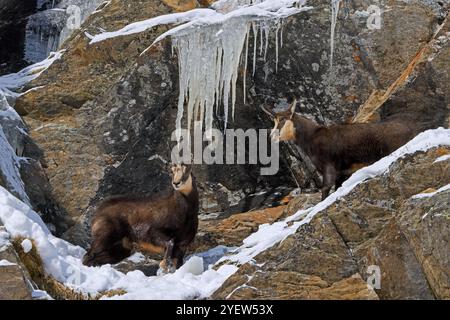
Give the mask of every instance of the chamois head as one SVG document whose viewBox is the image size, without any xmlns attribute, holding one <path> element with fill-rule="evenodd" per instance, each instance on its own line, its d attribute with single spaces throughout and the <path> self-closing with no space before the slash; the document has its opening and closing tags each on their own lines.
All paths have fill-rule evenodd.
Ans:
<svg viewBox="0 0 450 320">
<path fill-rule="evenodd" d="M 269 115 L 274 122 L 274 127 L 271 132 L 270 136 L 272 141 L 276 142 L 285 141 L 295 141 L 295 128 L 294 123 L 292 120 L 297 102 L 296 99 L 287 110 L 276 113 L 268 109 L 263 106 L 261 107 L 264 112 Z"/>
<path fill-rule="evenodd" d="M 171 166 L 172 178 L 172 184 L 174 189 L 184 194 L 189 194 L 192 190 L 192 182 L 191 167 L 190 165 L 182 164 L 174 164 Z"/>
</svg>

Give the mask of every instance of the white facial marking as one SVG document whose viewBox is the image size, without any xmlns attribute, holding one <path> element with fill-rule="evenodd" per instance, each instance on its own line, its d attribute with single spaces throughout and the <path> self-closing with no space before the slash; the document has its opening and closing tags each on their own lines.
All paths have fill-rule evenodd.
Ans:
<svg viewBox="0 0 450 320">
<path fill-rule="evenodd" d="M 274 118 L 274 127 L 271 131 L 270 136 L 273 142 L 279 142 L 279 132 L 278 130 L 279 122 L 277 118 Z"/>
<path fill-rule="evenodd" d="M 295 140 L 295 133 L 294 124 L 292 120 L 287 120 L 284 125 L 282 129 L 280 130 L 279 139 L 280 140 L 282 141 Z"/>
</svg>

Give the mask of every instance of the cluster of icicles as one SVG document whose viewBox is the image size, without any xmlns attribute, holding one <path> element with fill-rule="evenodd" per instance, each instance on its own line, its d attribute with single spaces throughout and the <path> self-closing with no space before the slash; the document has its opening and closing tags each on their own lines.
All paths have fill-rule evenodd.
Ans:
<svg viewBox="0 0 450 320">
<path fill-rule="evenodd" d="M 231 108 L 231 117 L 234 121 L 236 97 L 236 87 L 239 71 L 239 66 L 243 63 L 244 104 L 246 95 L 246 80 L 249 51 L 249 39 L 253 36 L 253 52 L 250 53 L 253 60 L 253 75 L 255 72 L 257 55 L 262 56 L 266 61 L 270 33 L 275 33 L 275 68 L 278 69 L 278 48 L 283 45 L 283 33 L 282 18 L 264 18 L 256 17 L 252 18 L 236 16 L 236 18 L 223 23 L 213 24 L 185 32 L 176 33 L 172 35 L 172 48 L 177 51 L 179 70 L 179 78 L 180 88 L 178 102 L 178 112 L 176 121 L 177 137 L 179 141 L 181 136 L 182 121 L 186 106 L 187 116 L 186 125 L 189 133 L 194 120 L 201 124 L 200 129 L 206 133 L 206 137 L 210 139 L 213 126 L 214 113 L 223 120 L 223 128 L 226 129 L 229 120 L 230 106 Z M 230 12 L 241 7 L 262 3 L 266 0 L 222 0 L 216 8 L 217 11 Z M 334 46 L 334 35 L 338 11 L 341 0 L 331 0 L 332 13 L 330 66 L 332 65 Z M 299 6 L 303 5 L 305 1 L 294 4 Z"/>
<path fill-rule="evenodd" d="M 270 19 L 251 20 L 247 17 L 241 17 L 237 16 L 234 20 L 219 24 L 214 24 L 185 33 L 172 35 L 172 46 L 177 52 L 179 68 L 179 78 L 180 86 L 176 127 L 179 137 L 184 111 L 185 101 L 187 105 L 187 128 L 189 133 L 193 121 L 199 121 L 203 131 L 203 123 L 207 138 L 211 137 L 211 130 L 213 126 L 214 112 L 223 119 L 225 130 L 229 119 L 229 107 L 231 103 L 231 116 L 234 120 L 236 96 L 236 87 L 241 59 L 244 64 L 244 93 L 246 89 L 246 76 L 250 34 L 253 33 L 253 74 L 255 71 L 257 52 L 266 59 L 271 29 L 275 29 L 276 39 L 276 49 L 277 53 L 276 64 L 278 64 L 278 49 L 281 26 L 280 19 L 268 20 Z M 231 11 L 243 5 L 250 5 L 264 2 L 264 0 L 236 0 L 227 2 L 221 9 Z M 223 105 L 223 112 L 219 110 L 219 105 Z M 258 38 L 260 46 L 257 48 Z"/>
</svg>

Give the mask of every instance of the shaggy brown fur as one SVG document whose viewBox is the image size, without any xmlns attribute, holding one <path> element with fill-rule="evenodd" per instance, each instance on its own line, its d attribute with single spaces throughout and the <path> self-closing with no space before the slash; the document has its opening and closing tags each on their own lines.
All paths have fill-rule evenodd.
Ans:
<svg viewBox="0 0 450 320">
<path fill-rule="evenodd" d="M 173 180 L 172 180 L 173 190 L 164 195 L 159 195 L 148 197 L 124 196 L 118 196 L 107 199 L 99 205 L 92 222 L 92 243 L 90 249 L 84 258 L 83 263 L 89 266 L 94 266 L 109 263 L 116 263 L 131 255 L 134 250 L 141 250 L 161 253 L 166 252 L 160 267 L 168 271 L 173 261 L 177 269 L 182 265 L 184 256 L 187 248 L 194 238 L 198 227 L 198 212 L 199 200 L 195 180 L 192 175 L 190 167 L 182 165 L 172 167 Z"/>
<path fill-rule="evenodd" d="M 269 109 L 262 109 L 274 119 L 275 127 L 270 137 L 275 141 L 293 141 L 307 154 L 316 168 L 323 176 L 322 199 L 326 199 L 333 184 L 338 188 L 357 169 L 370 164 L 391 153 L 414 137 L 417 133 L 413 125 L 405 121 L 397 120 L 367 124 L 351 124 L 323 126 L 295 112 L 296 100 L 288 110 L 274 114 Z M 276 129 L 280 130 L 278 134 Z"/>
</svg>

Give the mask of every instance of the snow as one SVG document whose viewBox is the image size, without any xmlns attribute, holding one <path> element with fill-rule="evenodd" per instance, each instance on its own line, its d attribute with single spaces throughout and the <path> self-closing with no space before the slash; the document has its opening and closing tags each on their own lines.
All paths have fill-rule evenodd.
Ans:
<svg viewBox="0 0 450 320">
<path fill-rule="evenodd" d="M 219 259 L 215 266 L 222 265 L 215 271 L 211 265 L 204 270 L 207 259 L 225 254 L 231 248 L 217 247 L 204 254 L 198 254 L 190 257 L 182 267 L 173 273 L 160 276 L 147 277 L 142 272 L 137 270 L 125 274 L 115 270 L 109 265 L 104 265 L 100 267 L 85 267 L 81 262 L 85 250 L 52 235 L 37 213 L 0 186 L 0 221 L 12 237 L 24 237 L 33 240 L 44 264 L 45 271 L 59 281 L 71 288 L 85 294 L 89 293 L 93 295 L 106 290 L 124 289 L 127 294 L 108 297 L 102 299 L 184 299 L 207 298 L 222 285 L 224 281 L 238 270 L 238 265 L 251 261 L 258 254 L 276 244 L 295 232 L 301 226 L 307 223 L 319 212 L 325 209 L 339 199 L 347 194 L 354 188 L 368 179 L 388 172 L 390 164 L 406 155 L 441 145 L 450 145 L 450 129 L 439 129 L 425 131 L 390 155 L 369 166 L 354 173 L 337 191 L 315 206 L 306 210 L 301 210 L 294 215 L 280 222 L 260 226 L 259 230 L 245 239 L 242 246 L 232 251 L 231 255 Z"/>
<path fill-rule="evenodd" d="M 450 189 L 450 184 L 448 184 L 444 186 L 433 192 L 426 193 L 422 193 L 418 194 L 412 196 L 411 199 L 421 199 L 433 197 L 435 195 L 439 193 Z"/>
<path fill-rule="evenodd" d="M 246 78 L 249 38 L 252 32 L 254 37 L 253 74 L 255 70 L 257 39 L 260 33 L 260 55 L 266 58 L 271 29 L 275 29 L 276 70 L 278 66 L 278 48 L 283 39 L 280 33 L 282 19 L 312 8 L 303 6 L 306 0 L 223 0 L 215 3 L 211 9 L 195 9 L 190 11 L 165 15 L 142 21 L 133 23 L 117 31 L 100 33 L 92 38 L 91 44 L 115 37 L 138 33 L 163 24 L 182 24 L 157 37 L 152 45 L 170 36 L 172 40 L 173 49 L 177 51 L 178 55 L 180 90 L 179 88 L 178 110 L 176 122 L 177 136 L 179 141 L 185 101 L 187 101 L 187 129 L 190 130 L 193 121 L 200 120 L 203 128 L 203 120 L 208 138 L 212 129 L 214 108 L 223 105 L 223 119 L 225 129 L 228 122 L 230 104 L 233 120 L 236 97 L 236 85 L 239 67 L 242 57 L 244 61 L 244 93 L 246 89 Z"/>
<path fill-rule="evenodd" d="M 25 37 L 24 58 L 27 61 L 31 63 L 37 62 L 43 60 L 49 53 L 58 49 L 60 42 L 59 34 L 64 27 L 67 18 L 66 13 L 50 9 L 51 10 L 40 11 L 30 16 L 27 22 Z"/>
<path fill-rule="evenodd" d="M 109 298 L 107 297 L 101 298 L 105 300 L 153 299 L 162 300 L 168 299 L 177 300 L 184 299 L 205 298 L 211 295 L 214 291 L 218 289 L 227 278 L 237 271 L 237 267 L 229 265 L 222 266 L 217 271 L 210 269 L 197 275 L 190 272 L 200 272 L 198 257 L 192 257 L 179 269 L 174 273 L 161 276 L 151 277 L 146 277 L 141 271 L 135 271 L 129 272 L 126 276 L 121 278 L 115 285 L 115 288 L 121 288 L 128 292 L 127 294 L 116 296 Z"/>
<path fill-rule="evenodd" d="M 435 163 L 436 163 L 449 160 L 450 158 L 450 154 L 446 155 L 444 155 L 437 158 L 434 162 Z"/>
<path fill-rule="evenodd" d="M 176 24 L 183 23 L 197 19 L 204 18 L 217 13 L 211 9 L 195 9 L 186 12 L 157 16 L 157 17 L 133 23 L 130 24 L 119 30 L 111 32 L 104 32 L 94 36 L 90 42 L 92 44 L 116 37 L 129 35 L 138 33 L 143 32 L 157 26 L 167 24 Z"/>
<path fill-rule="evenodd" d="M 28 239 L 24 239 L 21 243 L 21 245 L 23 249 L 24 253 L 29 253 L 31 250 L 33 246 L 31 241 Z"/>
<path fill-rule="evenodd" d="M 31 294 L 32 294 L 33 301 L 34 300 L 54 300 L 46 291 L 40 290 L 33 290 Z"/>
<path fill-rule="evenodd" d="M 124 274 L 115 270 L 109 265 L 98 267 L 85 267 L 81 261 L 86 250 L 53 236 L 37 214 L 25 204 L 16 198 L 5 189 L 0 186 L 0 219 L 12 237 L 25 237 L 34 240 L 37 249 L 44 263 L 45 271 L 56 279 L 71 288 L 85 294 L 89 293 L 93 295 L 105 290 L 124 289 L 128 292 L 125 296 L 112 297 L 116 299 L 188 299 L 206 297 L 216 290 L 237 268 L 233 266 L 223 266 L 217 270 L 209 269 L 203 273 L 203 258 L 198 256 L 191 257 L 183 266 L 174 273 L 156 277 L 146 277 L 141 271 L 135 271 Z"/>
<path fill-rule="evenodd" d="M 15 263 L 13 263 L 7 260 L 3 259 L 4 260 L 0 260 L 0 267 L 4 267 L 18 265 Z"/>
<path fill-rule="evenodd" d="M 65 50 L 62 50 L 57 52 L 51 52 L 47 58 L 41 61 L 31 65 L 27 67 L 16 73 L 9 74 L 0 76 L 0 93 L 3 92 L 6 97 L 16 97 L 21 94 L 14 92 L 33 80 L 40 76 L 47 68 L 57 60 L 61 58 L 62 55 Z"/>
<path fill-rule="evenodd" d="M 4 227 L 0 227 L 0 252 L 4 250 L 4 248 L 10 245 L 10 240 L 9 242 L 10 237 L 9 233 L 4 230 L 3 231 Z"/>
<path fill-rule="evenodd" d="M 15 153 L 4 133 L 2 126 L 0 125 L 0 174 L 4 177 L 6 184 L 10 190 L 20 197 L 20 199 L 29 203 L 29 199 L 27 195 L 25 190 L 25 186 L 21 178 L 20 173 L 20 159 Z"/>
<path fill-rule="evenodd" d="M 141 253 L 140 252 L 136 252 L 131 256 L 126 259 L 134 263 L 140 263 L 144 261 L 145 261 L 145 256 Z"/>
<path fill-rule="evenodd" d="M 5 118 L 11 120 L 21 120 L 20 116 L 18 114 L 9 104 L 4 93 L 3 93 L 0 88 L 0 118 Z"/>
<path fill-rule="evenodd" d="M 258 254 L 278 243 L 297 231 L 299 227 L 310 222 L 313 217 L 318 213 L 326 209 L 336 201 L 348 194 L 357 186 L 368 179 L 381 175 L 389 171 L 389 168 L 392 163 L 408 154 L 412 154 L 418 151 L 425 151 L 433 147 L 444 145 L 450 145 L 450 129 L 438 128 L 439 129 L 428 130 L 421 133 L 405 145 L 401 147 L 391 154 L 383 158 L 371 165 L 363 168 L 357 171 L 348 179 L 344 182 L 342 186 L 324 200 L 313 207 L 305 210 L 301 210 L 283 221 L 261 225 L 258 230 L 243 241 L 243 245 L 231 255 L 223 257 L 219 262 L 228 262 L 242 264 L 249 262 Z"/>
<path fill-rule="evenodd" d="M 0 76 L 0 119 L 5 119 L 16 120 L 18 124 L 23 122 L 17 113 L 10 105 L 17 97 L 21 95 L 18 91 L 26 84 L 40 76 L 51 64 L 62 56 L 63 51 L 51 53 L 48 58 L 38 63 L 31 65 L 16 73 Z M 15 149 L 16 143 L 8 139 L 3 127 L 0 123 L 0 172 L 4 177 L 9 188 L 24 201 L 29 203 L 29 199 L 25 191 L 25 187 L 20 175 L 20 162 L 23 158 L 17 157 Z M 18 126 L 15 128 L 23 134 L 27 134 Z"/>
</svg>

